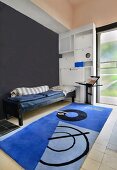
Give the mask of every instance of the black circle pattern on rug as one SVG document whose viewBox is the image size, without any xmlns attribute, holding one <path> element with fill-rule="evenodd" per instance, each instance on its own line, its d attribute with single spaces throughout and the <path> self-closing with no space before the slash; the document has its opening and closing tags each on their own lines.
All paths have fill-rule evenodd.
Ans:
<svg viewBox="0 0 117 170">
<path fill-rule="evenodd" d="M 57 163 L 53 162 L 52 164 L 52 162 L 50 163 L 45 161 L 41 159 L 40 162 L 45 165 L 49 166 L 53 166 L 57 167 L 64 166 L 71 164 L 79 160 L 86 155 L 87 155 L 87 154 L 89 151 L 89 142 L 87 137 L 86 134 L 90 132 L 87 132 L 83 133 L 83 132 L 73 127 L 66 126 L 56 126 L 60 128 L 61 127 L 61 128 L 65 127 L 69 129 L 72 129 L 78 132 L 77 136 L 78 134 L 78 136 L 81 135 L 83 136 L 86 142 L 86 145 L 85 150 L 81 153 L 82 154 L 78 156 L 68 161 L 68 160 L 65 162 Z M 70 134 L 68 134 L 70 135 L 65 137 L 72 137 L 73 138 L 73 142 L 72 146 L 65 150 L 57 150 L 52 148 L 48 146 L 47 147 L 53 151 L 57 152 L 60 151 L 61 152 L 66 151 L 72 148 L 73 146 L 74 148 L 75 143 L 76 139 L 75 141 L 74 135 Z M 57 137 L 60 138 L 62 137 Z"/>
<path fill-rule="evenodd" d="M 73 109 L 66 109 L 68 110 L 63 110 L 59 112 L 58 110 L 57 117 L 60 119 L 70 121 L 79 121 L 85 119 L 86 119 L 87 115 L 84 111 Z M 73 117 L 71 117 L 69 116 L 68 118 L 67 113 L 68 113 L 71 112 L 77 113 L 77 116 Z"/>
<path fill-rule="evenodd" d="M 49 146 L 46 147 L 53 151 L 57 152 L 61 152 L 66 151 L 72 148 L 75 144 L 75 137 L 69 133 L 67 132 L 54 132 L 57 133 L 63 133 L 69 135 L 70 138 L 71 136 L 73 140 L 73 144 L 69 147 L 65 149 L 59 149 L 61 150 L 54 149 Z M 59 127 L 61 126 L 56 126 Z"/>
</svg>

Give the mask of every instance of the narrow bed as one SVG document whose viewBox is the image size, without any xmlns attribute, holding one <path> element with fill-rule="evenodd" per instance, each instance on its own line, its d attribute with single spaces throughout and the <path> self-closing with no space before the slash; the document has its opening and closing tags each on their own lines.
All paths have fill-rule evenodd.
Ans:
<svg viewBox="0 0 117 170">
<path fill-rule="evenodd" d="M 24 113 L 37 108 L 51 104 L 59 101 L 64 100 L 69 97 L 73 98 L 72 99 L 72 102 L 74 102 L 75 94 L 75 90 L 73 87 L 72 90 L 67 91 L 67 94 L 65 91 L 58 89 L 58 86 L 55 88 L 55 87 L 52 89 L 47 90 L 47 91 L 36 94 L 30 94 L 18 96 L 12 97 L 11 96 L 4 99 L 3 102 L 3 108 L 4 114 L 5 114 L 7 119 L 9 118 L 9 114 L 11 116 L 17 117 L 19 121 L 19 125 L 22 126 L 23 124 L 23 115 Z M 57 90 L 54 89 L 56 89 L 57 87 Z"/>
</svg>

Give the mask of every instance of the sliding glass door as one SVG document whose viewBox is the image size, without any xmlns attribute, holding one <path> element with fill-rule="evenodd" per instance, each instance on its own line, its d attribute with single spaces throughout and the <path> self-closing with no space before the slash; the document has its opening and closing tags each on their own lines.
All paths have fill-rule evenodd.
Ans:
<svg viewBox="0 0 117 170">
<path fill-rule="evenodd" d="M 98 102 L 102 103 L 111 104 L 117 105 L 117 30 L 113 30 L 111 31 L 107 31 L 103 33 L 100 33 L 99 37 L 99 47 L 98 52 L 99 54 L 98 59 L 99 57 L 98 64 L 98 72 L 100 75 L 100 84 L 104 85 L 100 87 L 98 91 L 100 96 L 99 95 L 100 101 Z"/>
</svg>

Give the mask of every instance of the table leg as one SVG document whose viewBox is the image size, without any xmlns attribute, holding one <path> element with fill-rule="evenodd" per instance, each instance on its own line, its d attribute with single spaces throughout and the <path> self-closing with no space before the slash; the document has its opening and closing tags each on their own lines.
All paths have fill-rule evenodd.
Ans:
<svg viewBox="0 0 117 170">
<path fill-rule="evenodd" d="M 86 102 L 88 105 L 88 86 L 86 84 Z"/>
</svg>

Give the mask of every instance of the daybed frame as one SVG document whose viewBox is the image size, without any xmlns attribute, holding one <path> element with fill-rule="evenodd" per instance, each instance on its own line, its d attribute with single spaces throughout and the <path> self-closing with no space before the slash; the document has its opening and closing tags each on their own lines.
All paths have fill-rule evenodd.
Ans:
<svg viewBox="0 0 117 170">
<path fill-rule="evenodd" d="M 19 124 L 21 127 L 23 124 L 23 114 L 26 112 L 39 108 L 43 106 L 44 106 L 60 101 L 67 99 L 69 97 L 73 98 L 72 99 L 72 102 L 74 102 L 75 95 L 75 91 L 71 92 L 70 92 L 65 96 L 54 99 L 49 100 L 40 104 L 38 105 L 40 106 L 36 105 L 35 107 L 30 108 L 26 111 L 21 110 L 20 105 L 20 103 L 13 103 L 8 101 L 10 100 L 4 99 L 3 102 L 3 111 L 5 115 L 6 119 L 9 119 L 9 117 L 13 116 L 17 118 L 18 118 Z"/>
</svg>

